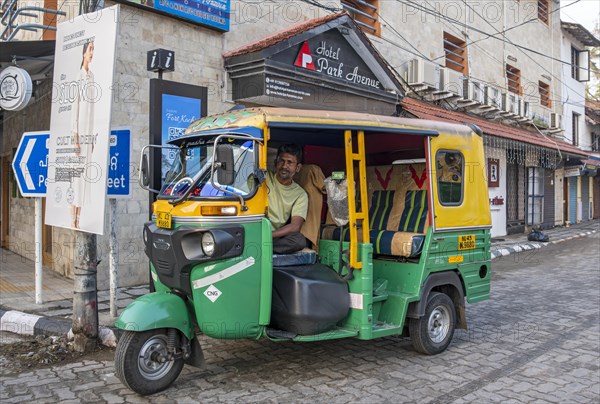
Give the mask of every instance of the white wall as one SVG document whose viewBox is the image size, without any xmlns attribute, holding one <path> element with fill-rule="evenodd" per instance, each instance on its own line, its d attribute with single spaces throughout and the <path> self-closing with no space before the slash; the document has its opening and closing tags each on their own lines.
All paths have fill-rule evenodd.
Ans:
<svg viewBox="0 0 600 404">
<path fill-rule="evenodd" d="M 564 102 L 563 116 L 564 140 L 569 143 L 573 143 L 572 123 L 573 112 L 579 114 L 579 145 L 583 148 L 591 146 L 591 138 L 589 134 L 584 136 L 585 116 L 585 83 L 578 81 L 571 77 L 571 45 L 580 50 L 585 49 L 576 39 L 566 32 L 562 31 L 561 52 L 561 59 L 569 64 L 562 64 L 561 70 L 562 90 L 562 98 Z"/>
</svg>

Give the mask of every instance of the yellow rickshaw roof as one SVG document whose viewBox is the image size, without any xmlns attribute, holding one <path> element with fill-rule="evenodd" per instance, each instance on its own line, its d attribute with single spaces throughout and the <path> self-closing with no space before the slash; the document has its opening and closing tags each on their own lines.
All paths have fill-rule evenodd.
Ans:
<svg viewBox="0 0 600 404">
<path fill-rule="evenodd" d="M 285 108 L 258 107 L 260 108 L 239 109 L 198 119 L 191 124 L 187 129 L 184 136 L 194 135 L 202 132 L 226 128 L 254 127 L 263 128 L 267 126 L 279 126 L 283 124 L 291 124 L 317 126 L 329 126 L 342 125 L 350 128 L 355 127 L 374 129 L 413 129 L 422 131 L 441 132 L 448 134 L 467 135 L 473 132 L 473 129 L 466 125 L 456 124 L 412 118 L 404 118 L 343 111 L 309 110 Z"/>
</svg>

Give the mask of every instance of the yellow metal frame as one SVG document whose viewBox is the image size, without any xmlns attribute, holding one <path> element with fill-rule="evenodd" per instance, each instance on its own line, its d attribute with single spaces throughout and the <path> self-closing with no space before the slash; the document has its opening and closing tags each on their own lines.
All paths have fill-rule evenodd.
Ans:
<svg viewBox="0 0 600 404">
<path fill-rule="evenodd" d="M 366 178 L 365 145 L 364 147 L 364 131 L 358 131 L 357 136 L 357 141 L 358 151 L 354 154 L 353 147 L 353 139 L 351 130 L 344 131 L 345 143 L 346 168 L 348 181 L 349 219 L 350 241 L 350 264 L 352 268 L 359 269 L 363 267 L 362 262 L 358 261 L 358 221 L 361 220 L 362 228 L 365 229 L 362 233 L 362 243 L 370 243 L 368 216 L 368 200 Z M 359 183 L 361 207 L 361 211 L 357 211 L 356 207 L 354 175 L 354 162 L 359 162 Z"/>
</svg>

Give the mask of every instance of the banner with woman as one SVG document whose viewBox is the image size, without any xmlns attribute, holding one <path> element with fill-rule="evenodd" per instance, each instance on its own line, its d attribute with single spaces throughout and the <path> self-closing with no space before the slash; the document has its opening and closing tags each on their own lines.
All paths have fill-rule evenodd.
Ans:
<svg viewBox="0 0 600 404">
<path fill-rule="evenodd" d="M 48 166 L 48 181 L 46 211 L 46 224 L 98 234 L 103 234 L 108 159 L 112 102 L 112 89 L 119 7 L 115 6 L 81 16 L 58 25 L 57 30 L 50 130 Z"/>
</svg>

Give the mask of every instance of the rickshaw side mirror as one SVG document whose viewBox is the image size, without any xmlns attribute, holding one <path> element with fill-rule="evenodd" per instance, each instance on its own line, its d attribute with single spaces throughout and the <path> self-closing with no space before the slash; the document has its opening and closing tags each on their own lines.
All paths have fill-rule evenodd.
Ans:
<svg viewBox="0 0 600 404">
<path fill-rule="evenodd" d="M 149 167 L 148 156 L 149 155 L 145 154 L 142 156 L 141 171 L 141 180 L 142 186 L 146 188 L 149 187 Z"/>
<path fill-rule="evenodd" d="M 215 163 L 217 178 L 218 183 L 225 186 L 234 184 L 234 160 L 233 149 L 231 145 L 227 144 L 221 144 L 217 146 L 216 152 L 217 162 Z"/>
</svg>

